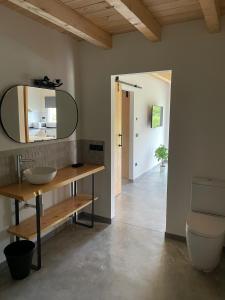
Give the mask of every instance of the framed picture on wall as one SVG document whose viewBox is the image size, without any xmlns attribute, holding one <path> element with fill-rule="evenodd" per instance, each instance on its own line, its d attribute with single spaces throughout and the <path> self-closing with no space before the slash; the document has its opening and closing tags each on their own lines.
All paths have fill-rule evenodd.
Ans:
<svg viewBox="0 0 225 300">
<path fill-rule="evenodd" d="M 152 106 L 151 121 L 151 127 L 154 128 L 160 127 L 163 126 L 163 107 L 155 105 Z"/>
</svg>

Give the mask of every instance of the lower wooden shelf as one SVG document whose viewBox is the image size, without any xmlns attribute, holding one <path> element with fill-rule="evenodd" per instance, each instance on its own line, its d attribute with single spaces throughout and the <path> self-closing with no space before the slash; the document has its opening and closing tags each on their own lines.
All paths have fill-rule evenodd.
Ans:
<svg viewBox="0 0 225 300">
<path fill-rule="evenodd" d="M 49 208 L 44 211 L 44 216 L 41 217 L 41 232 L 49 229 L 53 226 L 61 222 L 88 205 L 92 202 L 92 195 L 76 195 L 78 196 L 71 197 Z M 9 233 L 28 240 L 33 239 L 36 235 L 36 216 L 33 216 L 23 221 L 18 225 L 11 226 L 8 230 Z M 97 200 L 97 197 L 94 198 Z"/>
</svg>

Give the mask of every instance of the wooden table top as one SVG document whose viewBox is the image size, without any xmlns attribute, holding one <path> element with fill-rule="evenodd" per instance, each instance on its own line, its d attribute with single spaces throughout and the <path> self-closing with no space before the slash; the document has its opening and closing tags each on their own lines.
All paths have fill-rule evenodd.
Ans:
<svg viewBox="0 0 225 300">
<path fill-rule="evenodd" d="M 13 184 L 6 186 L 0 188 L 0 195 L 1 195 L 23 201 L 27 201 L 37 196 L 47 192 L 64 186 L 73 182 L 104 170 L 106 168 L 102 165 L 92 165 L 88 164 L 78 168 L 67 167 L 59 170 L 58 171 L 56 176 L 50 183 L 41 185 L 34 185 L 29 183 L 25 181 L 20 184 Z"/>
</svg>

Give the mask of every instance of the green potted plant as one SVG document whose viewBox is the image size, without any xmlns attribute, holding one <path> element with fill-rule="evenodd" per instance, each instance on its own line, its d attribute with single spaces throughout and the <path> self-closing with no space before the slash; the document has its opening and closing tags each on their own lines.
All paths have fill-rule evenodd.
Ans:
<svg viewBox="0 0 225 300">
<path fill-rule="evenodd" d="M 165 162 L 168 158 L 168 150 L 164 145 L 160 145 L 160 147 L 158 147 L 155 151 L 155 156 L 159 162 L 160 160 L 161 162 L 161 167 L 163 167 L 166 165 L 164 164 Z"/>
</svg>

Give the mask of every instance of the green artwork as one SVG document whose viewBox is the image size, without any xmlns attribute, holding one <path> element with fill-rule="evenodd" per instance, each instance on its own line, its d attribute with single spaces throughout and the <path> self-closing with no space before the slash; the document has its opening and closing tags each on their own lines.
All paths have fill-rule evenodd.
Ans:
<svg viewBox="0 0 225 300">
<path fill-rule="evenodd" d="M 160 106 L 156 106 L 154 105 L 152 109 L 152 128 L 154 128 L 158 127 L 162 125 L 161 122 L 161 118 L 162 108 Z"/>
</svg>

